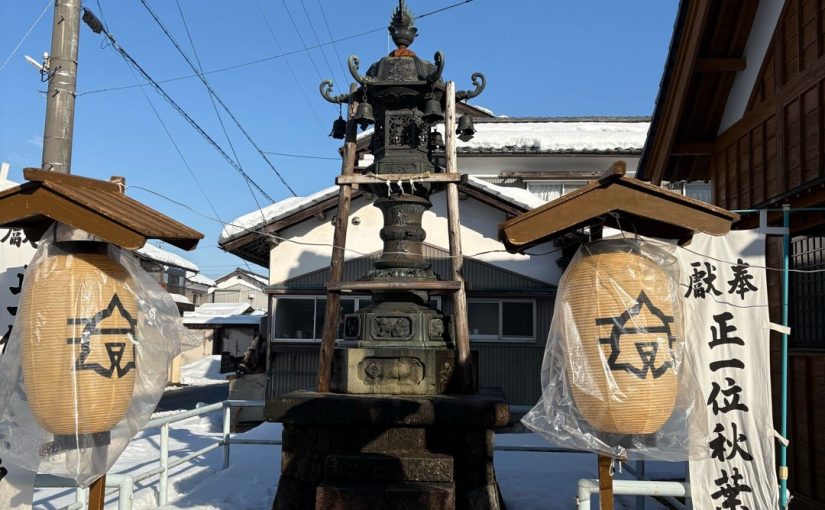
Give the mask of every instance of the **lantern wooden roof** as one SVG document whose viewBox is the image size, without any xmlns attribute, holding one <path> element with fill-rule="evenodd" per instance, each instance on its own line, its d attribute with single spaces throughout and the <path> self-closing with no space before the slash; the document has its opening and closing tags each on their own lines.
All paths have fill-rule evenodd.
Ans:
<svg viewBox="0 0 825 510">
<path fill-rule="evenodd" d="M 731 224 L 739 219 L 739 215 L 717 207 L 626 176 L 626 164 L 622 161 L 617 161 L 597 180 L 592 181 L 586 186 L 535 209 L 515 217 L 499 226 L 499 236 L 509 252 L 521 252 L 533 246 L 551 241 L 564 235 L 586 227 L 599 227 L 603 225 L 646 236 L 675 239 L 686 243 L 696 231 L 715 235 L 724 235 L 730 230 Z"/>
<path fill-rule="evenodd" d="M 55 221 L 83 230 L 117 246 L 132 250 L 142 247 L 148 239 L 159 239 L 186 250 L 193 250 L 204 235 L 123 194 L 122 184 L 77 176 L 26 168 L 23 175 L 29 182 L 0 192 L 0 227 L 21 227 L 38 237 Z"/>
</svg>

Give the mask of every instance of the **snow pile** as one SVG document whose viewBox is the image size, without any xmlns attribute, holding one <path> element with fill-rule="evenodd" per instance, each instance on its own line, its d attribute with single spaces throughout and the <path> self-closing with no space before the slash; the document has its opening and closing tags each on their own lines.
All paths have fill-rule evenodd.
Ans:
<svg viewBox="0 0 825 510">
<path fill-rule="evenodd" d="M 147 242 L 143 247 L 133 251 L 140 257 L 149 260 L 157 262 L 164 265 L 178 267 L 194 273 L 199 272 L 199 267 L 192 262 L 178 255 L 157 247 Z"/>
<path fill-rule="evenodd" d="M 283 218 L 298 210 L 314 205 L 337 195 L 339 190 L 339 186 L 333 186 L 305 197 L 291 197 L 280 201 L 237 218 L 231 224 L 227 224 L 223 229 L 219 238 L 219 244 L 224 243 L 248 231 L 253 231 L 260 226 Z"/>
<path fill-rule="evenodd" d="M 538 121 L 536 122 L 475 122 L 476 133 L 473 138 L 466 142 L 458 141 L 457 146 L 458 150 L 466 149 L 477 150 L 528 149 L 539 152 L 601 152 L 608 151 L 641 150 L 644 145 L 650 122 L 588 121 L 576 122 Z"/>
<path fill-rule="evenodd" d="M 183 366 L 181 369 L 181 383 L 187 385 L 203 386 L 213 384 L 227 383 L 225 376 L 220 373 L 221 355 L 212 355 Z"/>
</svg>

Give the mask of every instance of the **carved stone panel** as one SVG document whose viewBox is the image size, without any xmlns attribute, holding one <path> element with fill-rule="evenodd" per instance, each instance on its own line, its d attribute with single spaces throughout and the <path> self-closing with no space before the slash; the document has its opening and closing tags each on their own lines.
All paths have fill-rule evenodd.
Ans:
<svg viewBox="0 0 825 510">
<path fill-rule="evenodd" d="M 369 385 L 379 385 L 391 382 L 397 384 L 414 386 L 419 384 L 424 379 L 424 366 L 418 358 L 412 357 L 394 357 L 390 358 L 376 357 L 367 357 L 358 364 L 358 376 L 360 380 Z"/>
<path fill-rule="evenodd" d="M 377 340 L 403 340 L 412 338 L 413 333 L 412 328 L 412 321 L 410 317 L 390 316 L 375 316 L 372 322 L 372 337 Z"/>
</svg>

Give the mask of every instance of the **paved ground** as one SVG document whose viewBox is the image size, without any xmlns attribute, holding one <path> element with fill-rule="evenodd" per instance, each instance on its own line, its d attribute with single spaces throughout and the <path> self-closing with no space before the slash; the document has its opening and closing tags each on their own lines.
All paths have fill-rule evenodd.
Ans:
<svg viewBox="0 0 825 510">
<path fill-rule="evenodd" d="M 165 391 L 155 411 L 187 410 L 195 408 L 198 403 L 210 404 L 222 401 L 228 399 L 228 383 L 219 383 L 205 386 L 192 386 L 182 387 L 178 389 L 169 389 Z"/>
</svg>

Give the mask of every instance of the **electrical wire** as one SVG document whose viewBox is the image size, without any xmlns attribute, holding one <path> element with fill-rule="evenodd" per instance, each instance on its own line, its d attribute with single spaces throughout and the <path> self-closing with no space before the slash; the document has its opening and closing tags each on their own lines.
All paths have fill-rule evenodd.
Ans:
<svg viewBox="0 0 825 510">
<path fill-rule="evenodd" d="M 298 36 L 305 53 L 308 57 L 312 66 L 316 72 L 319 81 L 323 80 L 323 77 L 313 59 L 311 54 L 307 48 L 307 44 L 306 44 L 294 18 L 291 13 L 287 5 L 285 0 L 281 0 L 283 6 L 294 29 Z"/>
<path fill-rule="evenodd" d="M 213 138 L 206 133 L 203 129 L 143 68 L 125 49 L 124 50 L 104 25 L 101 31 L 109 42 L 111 47 L 130 65 L 140 73 L 171 106 L 211 145 L 215 148 L 224 159 L 250 184 L 271 202 L 276 201 L 265 191 L 238 165 L 233 160 Z M 84 7 L 84 13 L 88 12 L 92 17 L 95 14 L 89 9 Z"/>
<path fill-rule="evenodd" d="M 1 73 L 8 63 L 13 57 L 28 37 L 33 30 L 39 23 L 42 18 L 48 10 L 50 6 L 54 5 L 54 0 L 47 0 L 45 7 L 26 32 L 18 43 L 12 50 L 8 56 L 0 67 L 0 71 Z"/>
<path fill-rule="evenodd" d="M 218 102 L 251 144 L 261 156 L 267 164 L 293 196 L 297 196 L 294 190 L 287 182 L 283 176 L 276 168 L 229 108 L 215 91 L 198 68 L 186 54 L 179 44 L 156 14 L 151 8 L 145 0 L 140 0 L 143 5 L 164 33 L 207 89 L 214 100 Z M 224 134 L 228 137 L 224 126 Z M 239 161 L 235 163 L 240 167 Z M 221 125 L 223 128 L 223 123 L 221 120 Z M 188 27 L 187 34 L 189 34 Z"/>
<path fill-rule="evenodd" d="M 273 155 L 288 157 L 308 159 L 323 160 L 340 161 L 342 158 L 320 156 L 304 155 L 285 153 L 278 152 L 272 151 L 264 151 L 265 153 Z"/>
<path fill-rule="evenodd" d="M 336 42 L 331 30 L 328 20 L 325 13 L 325 10 L 320 0 L 318 0 L 318 5 L 322 15 L 323 20 L 330 38 L 336 57 L 336 60 L 343 77 L 343 81 L 341 83 L 345 84 L 348 80 L 347 73 L 344 69 L 343 64 L 343 60 L 338 50 Z"/>
<path fill-rule="evenodd" d="M 312 102 L 309 99 L 304 89 L 301 85 L 293 68 L 288 58 L 283 57 L 292 78 L 296 86 L 304 99 L 322 131 L 322 132 L 327 133 Z M 256 7 L 270 35 L 279 51 L 283 52 L 283 50 L 278 39 L 258 1 L 259 0 L 255 0 Z M 292 53 L 300 53 L 300 50 Z"/>
<path fill-rule="evenodd" d="M 311 30 L 315 39 L 316 45 L 320 45 L 320 39 L 308 11 L 306 6 L 304 0 L 300 0 L 300 4 L 302 8 L 304 14 L 309 24 Z M 335 81 L 334 74 L 335 74 L 331 66 L 326 54 L 322 48 L 320 48 L 320 52 L 325 62 L 331 78 Z M 344 74 L 344 81 L 338 82 L 342 87 L 346 82 L 346 77 Z M 307 52 L 309 54 L 308 49 Z"/>
<path fill-rule="evenodd" d="M 263 63 L 293 55 L 304 53 L 304 49 L 298 49 L 262 58 L 214 69 L 203 73 L 206 75 L 218 73 Z M 306 49 L 310 50 L 357 38 L 386 30 L 386 27 L 378 27 L 327 42 L 314 46 L 308 46 Z M 76 96 L 80 96 L 129 89 L 144 85 L 125 85 L 85 91 L 77 93 Z M 468 3 L 474 0 L 466 0 L 432 11 L 416 16 L 415 19 L 419 19 L 454 8 Z M 157 83 L 167 83 L 197 77 L 197 74 L 188 74 L 180 76 L 161 80 L 157 80 Z"/>
</svg>

